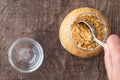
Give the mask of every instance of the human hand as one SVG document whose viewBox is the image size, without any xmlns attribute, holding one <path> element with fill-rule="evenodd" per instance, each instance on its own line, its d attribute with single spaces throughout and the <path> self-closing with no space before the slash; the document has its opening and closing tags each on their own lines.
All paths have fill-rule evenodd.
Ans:
<svg viewBox="0 0 120 80">
<path fill-rule="evenodd" d="M 109 80 L 120 80 L 120 38 L 116 35 L 112 35 L 107 39 L 107 43 L 106 43 L 104 48 L 105 52 L 104 61 L 105 61 L 105 65 L 107 73 L 107 75 Z"/>
</svg>

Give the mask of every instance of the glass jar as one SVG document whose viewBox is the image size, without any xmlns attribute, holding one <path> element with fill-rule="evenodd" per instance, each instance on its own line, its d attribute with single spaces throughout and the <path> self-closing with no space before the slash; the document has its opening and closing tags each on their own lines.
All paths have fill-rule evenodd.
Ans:
<svg viewBox="0 0 120 80">
<path fill-rule="evenodd" d="M 96 16 L 101 22 L 103 24 L 105 33 L 104 34 L 103 42 L 105 42 L 108 37 L 110 34 L 110 28 L 107 18 L 101 13 L 97 10 L 90 8 L 84 7 L 86 8 L 82 8 L 76 9 L 68 14 L 63 21 L 60 27 L 59 33 L 60 41 L 63 47 L 68 51 L 74 55 L 81 57 L 87 58 L 90 57 L 100 54 L 100 53 L 103 49 L 103 47 L 99 45 L 97 47 L 90 49 L 85 49 L 81 47 L 81 48 L 76 45 L 73 40 L 71 36 L 71 32 L 69 31 L 71 31 L 71 27 L 75 20 L 80 16 L 86 15 L 90 14 Z"/>
</svg>

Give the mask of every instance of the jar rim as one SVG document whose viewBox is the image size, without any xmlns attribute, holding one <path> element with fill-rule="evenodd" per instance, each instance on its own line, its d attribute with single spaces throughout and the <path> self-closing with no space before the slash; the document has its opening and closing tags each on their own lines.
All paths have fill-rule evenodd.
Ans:
<svg viewBox="0 0 120 80">
<path fill-rule="evenodd" d="M 89 12 L 85 12 L 87 13 L 82 13 L 73 17 L 70 22 L 68 28 L 68 36 L 72 44 L 73 45 L 77 48 L 81 50 L 89 52 L 90 51 L 96 50 L 101 47 L 100 43 L 97 47 L 89 49 L 85 49 L 77 46 L 73 40 L 70 32 L 71 32 L 71 27 L 74 22 L 79 16 L 83 16 L 87 14 L 91 14 L 97 17 L 102 23 L 104 25 L 105 33 L 104 37 L 103 42 L 105 42 L 108 36 L 108 31 L 107 26 L 108 26 L 103 18 L 101 17 L 97 14 Z"/>
</svg>

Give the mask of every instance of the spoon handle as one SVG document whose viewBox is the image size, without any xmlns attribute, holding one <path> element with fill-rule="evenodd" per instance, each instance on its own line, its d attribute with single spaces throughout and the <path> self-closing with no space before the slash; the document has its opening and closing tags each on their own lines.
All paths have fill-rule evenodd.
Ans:
<svg viewBox="0 0 120 80">
<path fill-rule="evenodd" d="M 103 42 L 96 38 L 95 37 L 95 41 L 100 44 L 100 45 L 104 47 L 106 43 Z"/>
</svg>

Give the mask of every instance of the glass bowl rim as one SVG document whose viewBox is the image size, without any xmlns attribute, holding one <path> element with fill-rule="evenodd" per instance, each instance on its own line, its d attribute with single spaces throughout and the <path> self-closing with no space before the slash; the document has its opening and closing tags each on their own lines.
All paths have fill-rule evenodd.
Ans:
<svg viewBox="0 0 120 80">
<path fill-rule="evenodd" d="M 44 54 L 42 46 L 35 40 L 31 38 L 25 37 L 24 38 L 20 38 L 14 41 L 10 46 L 8 50 L 8 60 L 12 67 L 18 71 L 22 73 L 29 73 L 34 71 L 40 67 L 42 65 L 44 57 Z M 31 42 L 34 46 L 36 46 L 39 52 L 40 57 L 37 62 L 35 66 L 34 64 L 34 68 L 30 70 L 24 70 L 17 67 L 14 63 L 12 59 L 12 51 L 16 45 L 20 43 L 21 42 L 23 41 L 27 41 Z"/>
</svg>

